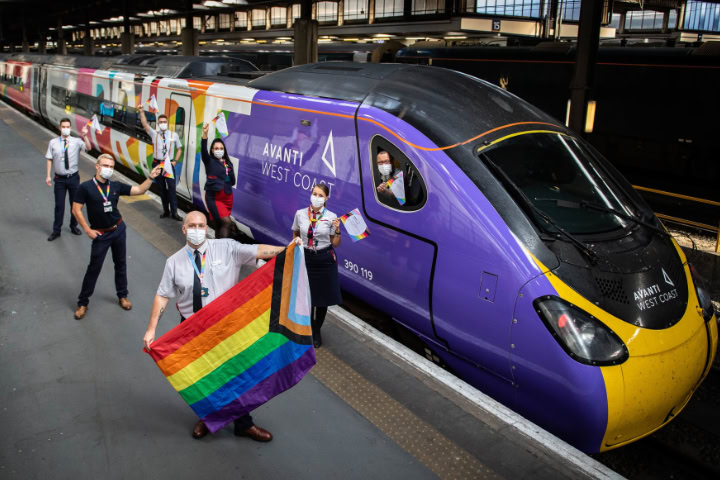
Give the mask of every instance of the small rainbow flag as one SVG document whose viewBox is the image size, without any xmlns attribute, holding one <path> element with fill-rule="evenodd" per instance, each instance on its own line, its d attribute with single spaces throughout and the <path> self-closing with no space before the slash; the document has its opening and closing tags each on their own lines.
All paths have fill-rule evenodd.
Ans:
<svg viewBox="0 0 720 480">
<path fill-rule="evenodd" d="M 298 383 L 316 363 L 310 323 L 310 291 L 302 248 L 293 244 L 252 274 L 153 343 L 149 353 L 168 380 L 212 432 L 216 432 L 230 422 L 248 413 Z"/>
<path fill-rule="evenodd" d="M 396 176 L 387 181 L 386 184 L 396 198 L 399 204 L 403 206 L 406 202 L 404 183 L 404 176 L 403 172 L 399 172 Z"/>
<path fill-rule="evenodd" d="M 349 235 L 354 242 L 368 237 L 370 233 L 367 226 L 358 209 L 357 208 L 339 218 L 345 227 Z"/>
<path fill-rule="evenodd" d="M 220 111 L 216 117 L 211 120 L 215 125 L 216 129 L 219 131 L 222 137 L 225 137 L 229 135 L 229 133 L 225 117 L 224 112 Z"/>
</svg>

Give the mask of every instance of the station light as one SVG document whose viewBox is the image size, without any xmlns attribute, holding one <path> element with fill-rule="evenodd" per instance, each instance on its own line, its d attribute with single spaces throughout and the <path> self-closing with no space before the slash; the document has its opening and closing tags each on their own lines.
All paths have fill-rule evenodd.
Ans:
<svg viewBox="0 0 720 480">
<path fill-rule="evenodd" d="M 391 38 L 394 36 L 389 34 L 384 34 L 380 33 L 382 34 L 374 34 L 373 37 L 378 38 Z"/>
<path fill-rule="evenodd" d="M 224 8 L 228 6 L 222 2 L 218 1 L 206 1 L 202 3 L 204 4 L 203 5 L 207 7 L 220 8 Z"/>
<path fill-rule="evenodd" d="M 587 104 L 586 117 L 585 126 L 585 130 L 584 128 L 585 133 L 592 133 L 594 125 L 595 114 L 596 110 L 596 100 L 590 100 Z"/>
<path fill-rule="evenodd" d="M 447 40 L 462 40 L 467 39 L 467 36 L 456 36 L 452 35 L 454 36 L 444 36 L 443 38 Z"/>
</svg>

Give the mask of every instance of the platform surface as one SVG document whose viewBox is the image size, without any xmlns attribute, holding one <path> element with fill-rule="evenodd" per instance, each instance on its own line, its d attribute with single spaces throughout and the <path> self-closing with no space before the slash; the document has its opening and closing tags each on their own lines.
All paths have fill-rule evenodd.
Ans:
<svg viewBox="0 0 720 480">
<path fill-rule="evenodd" d="M 148 196 L 118 205 L 127 224 L 128 275 L 132 312 L 120 309 L 114 291 L 112 259 L 109 253 L 86 317 L 76 322 L 73 313 L 90 252 L 90 238 L 69 234 L 69 207 L 60 239 L 47 243 L 53 220 L 53 190 L 45 185 L 45 152 L 51 133 L 0 102 L 0 224 L 3 228 L 0 244 L 0 442 L 0 479 L 242 478 L 247 479 L 380 479 L 479 478 L 545 479 L 582 478 L 580 474 L 497 425 L 481 419 L 358 340 L 330 318 L 323 330 L 325 346 L 317 352 L 318 364 L 298 385 L 252 413 L 257 424 L 273 432 L 275 439 L 267 445 L 236 437 L 228 427 L 197 442 L 189 434 L 197 419 L 142 349 L 142 340 L 166 257 L 184 244 L 179 222 L 158 218 L 162 207 Z M 159 324 L 158 337 L 180 321 L 172 304 Z M 89 180 L 95 168 L 87 158 L 80 161 L 81 180 Z"/>
</svg>

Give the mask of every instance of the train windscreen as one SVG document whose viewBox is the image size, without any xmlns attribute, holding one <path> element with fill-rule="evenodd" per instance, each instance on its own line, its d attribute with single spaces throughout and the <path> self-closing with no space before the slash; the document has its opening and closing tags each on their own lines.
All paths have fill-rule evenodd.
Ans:
<svg viewBox="0 0 720 480">
<path fill-rule="evenodd" d="M 582 144 L 572 137 L 554 132 L 524 132 L 503 138 L 478 149 L 478 153 L 495 175 L 513 193 L 530 206 L 530 212 L 536 224 L 546 231 L 555 232 L 560 228 L 569 233 L 582 235 L 608 232 L 626 227 L 634 216 L 636 208 L 615 183 L 613 179 Z"/>
</svg>

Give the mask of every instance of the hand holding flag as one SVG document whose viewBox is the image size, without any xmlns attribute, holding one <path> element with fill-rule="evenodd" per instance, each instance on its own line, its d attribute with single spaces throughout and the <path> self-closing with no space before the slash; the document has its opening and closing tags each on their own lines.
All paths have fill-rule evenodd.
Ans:
<svg viewBox="0 0 720 480">
<path fill-rule="evenodd" d="M 157 101 L 155 95 L 151 95 L 149 99 L 145 102 L 148 106 L 150 111 L 153 113 L 157 113 L 159 110 Z"/>
<path fill-rule="evenodd" d="M 100 123 L 97 117 L 94 113 L 91 119 L 87 124 L 87 127 L 90 127 L 97 132 L 102 134 L 103 128 Z"/>
<path fill-rule="evenodd" d="M 215 125 L 216 129 L 220 132 L 221 136 L 225 137 L 229 135 L 229 132 L 227 126 L 226 120 L 223 112 L 221 111 L 212 121 Z"/>
</svg>

